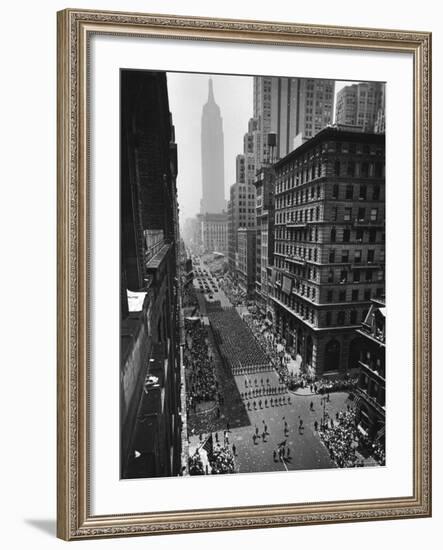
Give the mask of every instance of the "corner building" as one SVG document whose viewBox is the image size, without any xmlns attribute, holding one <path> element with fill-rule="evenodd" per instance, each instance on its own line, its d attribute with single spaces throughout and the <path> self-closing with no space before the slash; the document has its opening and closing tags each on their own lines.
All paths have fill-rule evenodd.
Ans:
<svg viewBox="0 0 443 550">
<path fill-rule="evenodd" d="M 278 331 L 301 358 L 302 368 L 312 374 L 346 371 L 359 368 L 359 340 L 355 332 L 366 318 L 372 298 L 384 296 L 385 290 L 385 138 L 383 134 L 368 134 L 337 127 L 325 128 L 313 138 L 276 163 L 274 268 L 272 274 L 273 287 L 274 321 Z"/>
</svg>

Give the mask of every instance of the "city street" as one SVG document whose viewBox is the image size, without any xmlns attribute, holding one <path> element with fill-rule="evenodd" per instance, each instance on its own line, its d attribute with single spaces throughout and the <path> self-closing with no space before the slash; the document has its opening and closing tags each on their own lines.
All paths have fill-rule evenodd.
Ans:
<svg viewBox="0 0 443 550">
<path fill-rule="evenodd" d="M 315 421 L 319 426 L 323 417 L 335 419 L 337 413 L 346 410 L 350 403 L 347 393 L 332 393 L 328 403 L 322 395 L 301 392 L 297 393 L 286 391 L 276 394 L 265 393 L 264 388 L 282 388 L 277 374 L 273 369 L 263 372 L 233 376 L 228 367 L 223 364 L 214 341 L 211 329 L 208 327 L 211 350 L 214 355 L 216 374 L 223 400 L 219 416 L 201 414 L 199 419 L 193 417 L 193 426 L 194 432 L 190 437 L 191 449 L 198 448 L 209 434 L 213 433 L 214 445 L 226 443 L 235 447 L 235 459 L 238 472 L 258 472 L 329 468 L 336 467 L 314 427 Z M 206 304 L 219 300 L 225 307 L 233 307 L 223 290 L 219 289 L 211 293 L 214 297 L 208 301 L 207 295 L 198 290 L 198 285 L 194 280 L 201 312 L 206 317 Z M 262 388 L 262 397 L 245 399 L 246 392 Z M 278 458 L 278 446 L 284 449 L 284 462 Z"/>
</svg>

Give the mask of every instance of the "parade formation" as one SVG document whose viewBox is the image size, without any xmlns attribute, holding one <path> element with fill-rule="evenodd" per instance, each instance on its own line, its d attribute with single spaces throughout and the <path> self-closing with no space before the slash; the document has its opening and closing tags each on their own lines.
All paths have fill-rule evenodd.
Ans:
<svg viewBox="0 0 443 550">
<path fill-rule="evenodd" d="M 228 276 L 217 277 L 202 261 L 193 283 L 185 289 L 186 305 L 195 307 L 192 319 L 186 320 L 186 339 L 184 362 L 186 375 L 189 455 L 188 468 L 190 475 L 203 475 L 260 471 L 287 471 L 296 469 L 360 467 L 385 463 L 384 450 L 358 430 L 355 414 L 354 390 L 356 381 L 350 377 L 337 379 L 317 378 L 305 374 L 285 347 L 284 342 L 269 326 L 265 325 L 256 310 L 235 289 Z"/>
</svg>

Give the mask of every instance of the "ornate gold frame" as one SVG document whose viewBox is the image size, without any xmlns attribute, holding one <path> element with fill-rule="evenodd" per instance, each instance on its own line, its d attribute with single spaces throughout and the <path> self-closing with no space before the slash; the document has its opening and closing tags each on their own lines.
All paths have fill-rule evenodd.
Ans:
<svg viewBox="0 0 443 550">
<path fill-rule="evenodd" d="M 431 516 L 431 244 L 431 33 L 421 32 L 306 25 L 270 22 L 108 12 L 70 9 L 58 12 L 58 349 L 58 536 L 66 540 L 99 537 L 158 534 L 387 519 Z M 88 417 L 87 413 L 88 347 L 88 264 L 87 260 L 88 210 L 87 50 L 89 38 L 93 33 L 224 41 L 373 50 L 411 53 L 414 60 L 414 289 L 414 403 L 413 496 L 401 498 L 199 510 L 127 515 L 91 516 L 88 502 Z"/>
</svg>

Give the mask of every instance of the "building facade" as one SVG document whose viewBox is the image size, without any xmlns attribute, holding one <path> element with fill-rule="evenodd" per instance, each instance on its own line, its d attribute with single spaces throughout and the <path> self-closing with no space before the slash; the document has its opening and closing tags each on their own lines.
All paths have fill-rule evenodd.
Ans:
<svg viewBox="0 0 443 550">
<path fill-rule="evenodd" d="M 275 174 L 273 166 L 263 168 L 257 173 L 255 181 L 256 195 L 256 259 L 255 282 L 255 297 L 257 305 L 264 315 L 269 309 L 270 283 L 269 271 L 273 264 L 274 240 L 274 200 Z"/>
<path fill-rule="evenodd" d="M 302 140 L 309 139 L 333 121 L 333 109 L 335 82 L 333 80 L 271 77 L 254 77 L 254 112 L 253 119 L 257 122 L 253 131 L 253 146 L 255 169 L 259 170 L 261 166 L 272 163 L 276 159 L 282 158 L 292 151 L 297 143 L 297 135 Z M 275 145 L 268 140 L 268 134 L 276 134 L 276 139 Z"/>
<path fill-rule="evenodd" d="M 374 299 L 367 315 L 357 333 L 361 338 L 360 352 L 358 360 L 359 368 L 358 386 L 356 390 L 357 398 L 357 420 L 360 426 L 372 440 L 379 440 L 383 443 L 385 436 L 385 356 L 386 326 L 386 311 L 384 299 Z"/>
<path fill-rule="evenodd" d="M 281 335 L 299 356 L 305 370 L 314 374 L 349 370 L 354 364 L 358 346 L 355 340 L 355 332 L 367 315 L 372 298 L 384 295 L 385 274 L 385 139 L 383 134 L 370 134 L 345 130 L 339 127 L 329 127 L 275 164 L 275 229 L 274 266 L 272 271 L 274 314 L 274 321 Z"/>
<path fill-rule="evenodd" d="M 201 214 L 210 213 L 220 213 L 226 209 L 224 185 L 224 145 L 223 124 L 219 106 L 215 103 L 212 79 L 209 79 L 209 87 L 207 103 L 203 107 L 201 125 L 201 147 L 202 169 L 202 185 Z"/>
<path fill-rule="evenodd" d="M 384 133 L 384 104 L 385 84 L 378 82 L 363 82 L 346 86 L 339 91 L 337 95 L 336 112 L 336 124 L 352 126 L 357 126 L 362 132 L 372 132 L 383 133 L 380 131 L 382 123 Z"/>
<path fill-rule="evenodd" d="M 226 212 L 218 214 L 209 213 L 201 215 L 201 240 L 203 247 L 203 253 L 212 253 L 217 252 L 227 256 L 228 252 L 228 216 Z"/>
<path fill-rule="evenodd" d="M 238 248 L 237 271 L 237 278 L 239 286 L 247 296 L 252 298 L 255 293 L 255 280 L 256 258 L 256 230 L 251 228 L 242 227 L 238 229 Z"/>
<path fill-rule="evenodd" d="M 179 305 L 178 300 L 180 278 L 177 273 L 178 243 L 178 211 L 176 193 L 177 153 L 169 107 L 165 73 L 124 70 L 121 74 L 121 170 L 120 179 L 121 259 L 120 380 L 120 465 L 122 478 L 151 477 L 177 475 L 181 472 L 181 425 L 180 372 L 178 326 Z"/>
<path fill-rule="evenodd" d="M 230 189 L 230 199 L 228 205 L 228 263 L 232 274 L 236 275 L 238 252 L 238 228 L 255 229 L 255 186 L 244 183 L 234 183 Z"/>
</svg>

